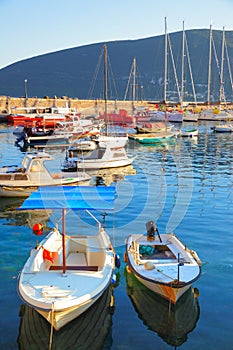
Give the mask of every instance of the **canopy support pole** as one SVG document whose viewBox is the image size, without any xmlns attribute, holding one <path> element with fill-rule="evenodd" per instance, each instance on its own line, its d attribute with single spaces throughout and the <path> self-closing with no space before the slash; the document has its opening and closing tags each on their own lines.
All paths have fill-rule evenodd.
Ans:
<svg viewBox="0 0 233 350">
<path fill-rule="evenodd" d="M 62 246 L 63 250 L 62 248 L 63 254 L 63 274 L 67 273 L 66 272 L 66 238 L 65 240 L 66 236 L 65 227 L 66 227 L 65 223 L 66 215 L 66 208 L 63 208 L 62 213 Z"/>
</svg>

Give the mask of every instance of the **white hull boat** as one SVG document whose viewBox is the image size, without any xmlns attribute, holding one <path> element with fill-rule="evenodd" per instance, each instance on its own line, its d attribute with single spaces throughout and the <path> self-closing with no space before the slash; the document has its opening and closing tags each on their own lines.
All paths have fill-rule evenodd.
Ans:
<svg viewBox="0 0 233 350">
<path fill-rule="evenodd" d="M 113 287 L 110 285 L 103 294 L 88 310 L 59 331 L 57 332 L 53 332 L 52 343 L 52 348 L 66 350 L 74 348 L 79 349 L 93 348 L 98 349 L 102 349 L 106 339 L 111 329 L 112 321 L 112 316 L 114 312 L 114 302 Z M 48 346 L 51 342 L 51 327 L 43 317 L 34 309 L 26 304 L 21 304 L 19 312 L 20 317 L 21 317 L 17 342 L 20 349 L 48 349 Z"/>
<path fill-rule="evenodd" d="M 190 287 L 193 282 L 198 279 L 201 272 L 201 264 L 200 260 L 195 252 L 188 249 L 173 233 L 169 234 L 159 234 L 153 221 L 147 223 L 147 236 L 136 234 L 130 235 L 127 240 L 126 247 L 126 260 L 131 271 L 140 282 L 152 291 L 166 299 L 173 304 L 176 304 L 179 299 Z M 155 235 L 156 230 L 158 234 L 156 237 Z"/>
<path fill-rule="evenodd" d="M 90 211 L 95 210 L 113 210 L 115 191 L 113 187 L 104 188 L 100 187 L 63 187 L 58 190 L 54 188 L 42 188 L 25 200 L 20 209 L 25 210 L 36 208 L 57 209 L 62 209 L 62 233 L 59 232 L 58 227 L 51 231 L 31 253 L 20 274 L 18 282 L 18 291 L 20 296 L 25 303 L 31 306 L 39 313 L 57 330 L 82 314 L 98 300 L 111 283 L 115 262 L 115 255 L 109 237 L 99 222 Z M 93 236 L 90 232 L 92 228 L 88 225 L 88 233 L 81 234 L 81 227 L 77 228 L 77 235 L 67 235 L 65 222 L 67 209 L 86 211 L 99 226 Z"/>
<path fill-rule="evenodd" d="M 198 129 L 181 129 L 181 136 L 184 137 L 188 137 L 192 138 L 193 137 L 197 137 L 198 135 Z"/>
<path fill-rule="evenodd" d="M 226 133 L 233 132 L 233 124 L 227 123 L 225 124 L 219 124 L 214 127 L 213 128 L 214 131 L 220 133 Z"/>
<path fill-rule="evenodd" d="M 89 175 L 83 172 L 78 172 L 66 174 L 62 173 L 50 173 L 44 163 L 53 159 L 49 154 L 42 152 L 36 153 L 27 153 L 24 158 L 20 167 L 15 165 L 11 166 L 4 166 L 0 168 L 0 196 L 5 197 L 25 197 L 29 196 L 32 192 L 36 191 L 38 187 L 43 186 L 57 186 L 89 183 L 91 179 Z"/>
<path fill-rule="evenodd" d="M 62 171 L 65 172 L 80 170 L 93 170 L 113 168 L 127 166 L 133 163 L 134 157 L 128 157 L 126 152 L 125 145 L 128 140 L 128 137 L 120 137 L 102 136 L 95 140 L 96 146 L 94 150 L 86 155 L 82 155 L 71 157 L 66 158 L 64 162 L 62 167 Z"/>
</svg>

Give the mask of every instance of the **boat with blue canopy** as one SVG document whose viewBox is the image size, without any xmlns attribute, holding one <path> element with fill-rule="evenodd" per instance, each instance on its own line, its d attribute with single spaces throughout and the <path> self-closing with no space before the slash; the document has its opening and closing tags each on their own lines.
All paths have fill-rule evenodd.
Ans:
<svg viewBox="0 0 233 350">
<path fill-rule="evenodd" d="M 94 212 L 101 211 L 114 210 L 115 187 L 67 186 L 56 187 L 50 186 L 40 188 L 26 199 L 18 210 L 52 209 L 62 211 L 61 224 L 61 234 L 59 228 L 59 219 L 52 231 L 33 249 L 19 276 L 18 283 L 18 289 L 19 295 L 24 302 L 32 307 L 48 321 L 55 330 L 59 329 L 83 313 L 99 299 L 111 282 L 115 265 L 116 256 L 109 237 L 99 220 L 94 216 Z M 66 227 L 66 219 L 69 212 L 75 214 L 75 223 L 69 231 Z M 77 220 L 77 215 L 80 211 L 86 214 L 95 222 L 93 226 L 87 221 Z"/>
</svg>

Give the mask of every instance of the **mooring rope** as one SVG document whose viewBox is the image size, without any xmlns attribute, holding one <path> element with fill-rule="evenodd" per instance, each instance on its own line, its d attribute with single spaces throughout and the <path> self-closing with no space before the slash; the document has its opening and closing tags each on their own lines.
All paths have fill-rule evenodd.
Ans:
<svg viewBox="0 0 233 350">
<path fill-rule="evenodd" d="M 52 348 L 53 333 L 53 329 L 54 313 L 54 302 L 52 302 L 52 309 L 50 313 L 51 315 L 50 314 L 51 322 L 50 334 L 49 345 L 49 350 L 53 349 Z"/>
</svg>

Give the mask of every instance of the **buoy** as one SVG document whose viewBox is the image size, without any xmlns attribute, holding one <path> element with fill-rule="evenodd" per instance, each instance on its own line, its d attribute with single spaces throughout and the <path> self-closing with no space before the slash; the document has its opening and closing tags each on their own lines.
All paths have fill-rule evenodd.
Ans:
<svg viewBox="0 0 233 350">
<path fill-rule="evenodd" d="M 40 223 L 36 223 L 38 224 L 34 224 L 32 228 L 33 233 L 36 235 L 41 235 L 43 232 L 43 225 Z"/>
</svg>

